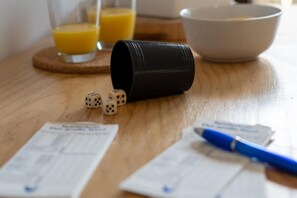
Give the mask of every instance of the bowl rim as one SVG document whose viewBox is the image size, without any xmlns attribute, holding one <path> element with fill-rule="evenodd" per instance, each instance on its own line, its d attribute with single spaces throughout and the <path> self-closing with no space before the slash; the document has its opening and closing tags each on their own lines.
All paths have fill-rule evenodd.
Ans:
<svg viewBox="0 0 297 198">
<path fill-rule="evenodd" d="M 250 4 L 232 4 L 230 5 L 218 5 L 199 7 L 191 7 L 182 9 L 179 14 L 181 18 L 188 19 L 203 21 L 216 22 L 227 22 L 246 21 L 251 21 L 260 20 L 264 19 L 277 17 L 281 15 L 282 14 L 282 10 L 280 8 L 273 6 L 268 5 Z M 223 7 L 260 7 L 274 9 L 275 11 L 275 13 L 267 15 L 256 17 L 240 18 L 220 19 L 211 19 L 204 17 L 198 17 L 186 16 L 186 12 L 191 11 L 205 9 L 219 9 Z"/>
</svg>

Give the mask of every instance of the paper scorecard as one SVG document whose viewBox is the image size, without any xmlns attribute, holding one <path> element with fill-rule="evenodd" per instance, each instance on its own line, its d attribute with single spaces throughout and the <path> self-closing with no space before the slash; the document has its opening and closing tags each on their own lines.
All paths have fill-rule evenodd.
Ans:
<svg viewBox="0 0 297 198">
<path fill-rule="evenodd" d="M 47 123 L 0 169 L 0 197 L 70 197 L 78 197 L 92 174 L 103 157 L 116 135 L 118 130 L 118 125 L 104 125 L 93 123 Z"/>
<path fill-rule="evenodd" d="M 242 172 L 249 163 L 249 159 L 238 155 L 221 150 L 207 143 L 193 131 L 193 127 L 189 127 L 184 130 L 183 137 L 176 143 L 170 147 L 150 162 L 141 168 L 121 183 L 120 189 L 153 197 L 185 197 L 190 198 L 224 197 L 224 195 L 229 195 L 236 194 L 235 188 L 237 183 L 232 182 L 241 177 L 235 178 L 243 173 L 243 180 L 247 172 Z M 219 129 L 224 132 L 234 135 L 243 136 L 248 140 L 262 145 L 266 145 L 273 134 L 269 128 L 259 125 L 254 126 L 240 125 L 236 125 L 231 123 L 208 120 L 199 120 L 193 125 L 213 129 Z M 226 190 L 229 184 L 231 190 Z M 259 193 L 264 194 L 259 189 Z"/>
<path fill-rule="evenodd" d="M 266 177 L 264 173 L 265 169 L 265 168 L 262 164 L 254 163 L 249 163 L 231 182 L 230 184 L 226 184 L 228 185 L 221 191 L 217 197 L 224 198 L 239 198 L 237 197 L 244 198 L 265 198 L 266 196 Z"/>
</svg>

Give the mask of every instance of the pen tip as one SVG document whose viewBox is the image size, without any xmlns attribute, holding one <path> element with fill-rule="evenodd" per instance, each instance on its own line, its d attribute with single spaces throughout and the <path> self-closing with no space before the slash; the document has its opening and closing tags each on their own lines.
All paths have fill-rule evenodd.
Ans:
<svg viewBox="0 0 297 198">
<path fill-rule="evenodd" d="M 198 135 L 202 136 L 202 135 L 204 131 L 204 129 L 203 128 L 195 127 L 194 130 Z"/>
</svg>

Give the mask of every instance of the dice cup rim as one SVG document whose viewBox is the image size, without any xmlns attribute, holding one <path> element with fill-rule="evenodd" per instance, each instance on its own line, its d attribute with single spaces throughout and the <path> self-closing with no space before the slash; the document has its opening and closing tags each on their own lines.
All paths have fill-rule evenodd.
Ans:
<svg viewBox="0 0 297 198">
<path fill-rule="evenodd" d="M 118 43 L 117 41 L 112 50 L 110 64 L 110 68 L 111 78 L 114 89 L 121 89 L 125 91 L 128 99 L 130 97 L 128 97 L 131 91 L 132 90 L 134 77 L 133 76 L 133 66 L 131 54 L 129 49 L 125 42 L 122 42 L 122 40 L 118 41 Z M 127 64 L 128 68 L 124 69 L 122 65 L 118 63 L 119 59 L 121 60 L 128 61 Z"/>
</svg>

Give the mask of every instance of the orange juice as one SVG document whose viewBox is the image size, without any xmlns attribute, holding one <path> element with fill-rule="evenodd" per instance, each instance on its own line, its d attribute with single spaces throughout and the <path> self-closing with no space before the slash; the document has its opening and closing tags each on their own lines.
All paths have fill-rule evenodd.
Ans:
<svg viewBox="0 0 297 198">
<path fill-rule="evenodd" d="M 55 43 L 57 49 L 61 52 L 67 54 L 84 54 L 92 52 L 96 50 L 96 46 L 98 38 L 99 31 L 99 27 L 93 24 L 89 23 L 82 23 L 80 24 L 70 24 L 59 26 L 52 30 Z"/>
<path fill-rule="evenodd" d="M 99 9 L 97 7 L 97 5 L 94 6 L 87 11 L 87 17 L 89 22 L 93 23 L 97 23 L 97 21 L 95 20 L 99 19 L 97 14 L 97 10 L 95 9 Z M 99 11 L 98 13 L 100 13 Z"/>
<path fill-rule="evenodd" d="M 109 43 L 113 43 L 120 39 L 132 39 L 133 37 L 135 20 L 136 16 L 136 12 L 134 10 L 126 8 L 104 8 L 101 10 L 100 23 L 100 33 L 99 40 L 105 42 Z"/>
</svg>

